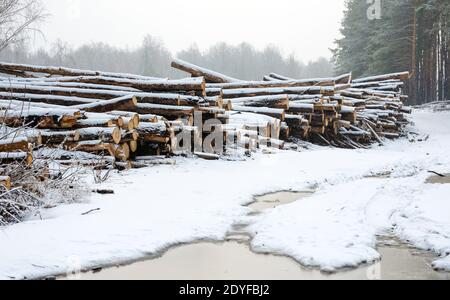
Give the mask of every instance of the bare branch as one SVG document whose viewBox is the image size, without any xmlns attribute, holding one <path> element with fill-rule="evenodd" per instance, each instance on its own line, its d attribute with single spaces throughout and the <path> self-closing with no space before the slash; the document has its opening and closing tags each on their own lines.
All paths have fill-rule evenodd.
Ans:
<svg viewBox="0 0 450 300">
<path fill-rule="evenodd" d="M 0 0 L 0 51 L 13 44 L 21 40 L 28 31 L 34 31 L 38 29 L 31 27 L 46 18 L 46 16 L 41 0 Z"/>
</svg>

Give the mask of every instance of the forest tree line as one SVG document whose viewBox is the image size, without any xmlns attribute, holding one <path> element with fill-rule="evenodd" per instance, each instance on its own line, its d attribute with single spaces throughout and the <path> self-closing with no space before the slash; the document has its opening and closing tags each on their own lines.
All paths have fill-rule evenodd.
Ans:
<svg viewBox="0 0 450 300">
<path fill-rule="evenodd" d="M 433 101 L 450 99 L 450 0 L 381 0 L 380 18 L 371 20 L 368 16 L 367 12 L 369 5 L 366 0 L 347 0 L 345 14 L 341 30 L 343 37 L 337 41 L 337 47 L 334 51 L 334 59 L 338 73 L 353 70 L 355 77 L 410 70 L 412 72 L 410 80 L 406 88 L 409 95 L 411 104 L 420 104 Z"/>
<path fill-rule="evenodd" d="M 329 59 L 323 58 L 307 63 L 298 60 L 292 55 L 286 58 L 276 46 L 269 46 L 262 50 L 255 49 L 252 45 L 245 43 L 235 46 L 224 43 L 219 43 L 204 51 L 200 51 L 198 47 L 194 45 L 178 53 L 171 53 L 164 45 L 163 41 L 147 35 L 140 46 L 132 49 L 115 47 L 104 43 L 90 43 L 75 48 L 60 40 L 55 42 L 53 46 L 36 50 L 33 46 L 32 33 L 38 31 L 40 21 L 44 22 L 47 16 L 45 10 L 45 2 L 40 0 L 0 0 L 0 60 L 7 62 L 42 65 L 63 66 L 82 69 L 93 69 L 114 72 L 125 72 L 153 76 L 177 78 L 187 75 L 171 68 L 170 64 L 173 57 L 177 57 L 226 74 L 230 76 L 247 80 L 260 80 L 264 76 L 274 71 L 295 78 L 331 76 L 334 66 Z"/>
<path fill-rule="evenodd" d="M 341 28 L 342 38 L 336 41 L 333 63 L 324 57 L 308 63 L 301 62 L 293 56 L 285 57 L 278 48 L 271 46 L 259 51 L 246 42 L 236 46 L 219 43 L 202 52 L 194 45 L 178 53 L 172 53 L 165 47 L 163 42 L 150 36 L 145 37 L 141 45 L 132 49 L 114 47 L 103 43 L 93 43 L 74 48 L 61 41 L 55 42 L 53 46 L 46 49 L 32 50 L 29 34 L 39 22 L 45 20 L 44 6 L 42 0 L 0 0 L 0 60 L 12 62 L 46 65 L 57 65 L 85 69 L 95 69 L 116 72 L 126 72 L 154 76 L 178 78 L 186 75 L 170 68 L 170 61 L 174 56 L 237 78 L 248 80 L 259 80 L 268 73 L 275 72 L 293 78 L 322 77 L 353 71 L 354 78 L 365 76 L 411 70 L 411 79 L 405 89 L 410 97 L 410 104 L 419 104 L 432 101 L 450 99 L 450 0 L 371 0 L 346 0 L 346 9 Z M 368 11 L 375 4 L 380 3 L 378 18 L 369 18 Z"/>
<path fill-rule="evenodd" d="M 174 54 L 169 51 L 161 40 L 147 35 L 139 47 L 131 49 L 119 48 L 103 43 L 91 43 L 74 48 L 62 41 L 58 41 L 49 49 L 32 50 L 28 45 L 29 41 L 24 41 L 11 45 L 0 52 L 0 61 L 42 65 L 63 66 L 82 69 L 91 69 L 115 72 L 124 72 L 151 76 L 175 78 L 186 77 L 186 74 L 170 68 L 171 59 L 175 57 L 218 71 L 233 77 L 248 80 L 260 80 L 271 72 L 275 72 L 295 78 L 318 77 L 328 77 L 334 73 L 334 66 L 329 59 L 321 58 L 305 64 L 292 56 L 286 58 L 278 48 L 273 46 L 268 46 L 260 51 L 246 42 L 235 46 L 224 43 L 219 43 L 210 47 L 207 51 L 202 51 L 195 45 Z"/>
</svg>

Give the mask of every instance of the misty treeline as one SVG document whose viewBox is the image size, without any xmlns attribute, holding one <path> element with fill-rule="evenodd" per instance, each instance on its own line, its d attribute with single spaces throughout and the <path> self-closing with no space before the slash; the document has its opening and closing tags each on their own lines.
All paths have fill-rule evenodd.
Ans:
<svg viewBox="0 0 450 300">
<path fill-rule="evenodd" d="M 233 77 L 248 80 L 262 80 L 263 76 L 275 72 L 296 78 L 331 76 L 334 72 L 334 65 L 327 59 L 321 58 L 305 64 L 292 56 L 284 57 L 279 49 L 273 46 L 269 46 L 262 50 L 256 49 L 248 43 L 243 43 L 235 46 L 220 42 L 203 52 L 195 45 L 174 54 L 165 47 L 163 41 L 148 35 L 139 47 L 131 49 L 119 48 L 103 43 L 91 43 L 74 48 L 62 41 L 55 42 L 53 46 L 48 49 L 32 50 L 29 46 L 29 41 L 24 41 L 10 46 L 0 52 L 0 61 L 45 65 L 65 66 L 74 68 L 102 70 L 113 72 L 124 72 L 151 76 L 175 78 L 186 77 L 186 74 L 170 68 L 171 58 L 176 57 L 218 71 Z"/>
<path fill-rule="evenodd" d="M 343 38 L 337 41 L 337 48 L 334 54 L 335 63 L 338 72 L 353 70 L 355 77 L 408 70 L 412 72 L 412 77 L 406 88 L 410 98 L 411 104 L 419 104 L 433 101 L 450 99 L 450 0 L 385 0 L 381 1 L 380 19 L 369 20 L 367 12 L 369 5 L 366 0 L 347 0 L 347 7 L 341 30 Z"/>
<path fill-rule="evenodd" d="M 262 50 L 258 50 L 247 43 L 234 46 L 223 43 L 219 43 L 202 52 L 195 45 L 178 53 L 171 53 L 164 45 L 163 41 L 147 35 L 140 46 L 133 49 L 119 48 L 103 43 L 93 43 L 74 48 L 60 40 L 45 49 L 34 49 L 30 32 L 36 31 L 35 26 L 46 18 L 44 1 L 38 0 L 0 0 L 0 60 L 8 62 L 46 65 L 63 66 L 84 69 L 92 69 L 116 72 L 123 72 L 162 77 L 179 78 L 187 75 L 171 68 L 170 64 L 173 57 L 184 59 L 196 64 L 219 71 L 234 77 L 249 80 L 261 80 L 263 76 L 272 72 L 276 72 L 295 78 L 330 76 L 333 72 L 333 65 L 328 59 L 322 58 L 306 64 L 294 58 L 294 56 L 284 57 L 279 49 L 273 46 L 269 46 Z"/>
</svg>

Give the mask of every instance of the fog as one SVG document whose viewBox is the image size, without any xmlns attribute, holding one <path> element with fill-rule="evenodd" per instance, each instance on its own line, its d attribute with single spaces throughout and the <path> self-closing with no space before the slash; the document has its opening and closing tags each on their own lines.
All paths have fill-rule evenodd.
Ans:
<svg viewBox="0 0 450 300">
<path fill-rule="evenodd" d="M 222 1 L 200 0 L 167 0 L 163 1 L 131 0 L 126 1 L 112 0 L 45 0 L 44 3 L 50 16 L 41 27 L 46 39 L 38 38 L 34 41 L 35 47 L 47 46 L 59 38 L 73 46 L 78 46 L 91 42 L 104 42 L 116 47 L 133 48 L 141 45 L 144 36 L 148 34 L 161 39 L 169 50 L 175 53 L 196 44 L 202 51 L 219 42 L 225 42 L 232 45 L 248 42 L 260 50 L 270 44 L 277 46 L 285 57 L 292 54 L 298 59 L 305 62 L 322 57 L 330 58 L 331 54 L 329 50 L 339 33 L 340 22 L 345 0 L 279 0 L 275 1 L 261 0 L 232 0 Z"/>
</svg>

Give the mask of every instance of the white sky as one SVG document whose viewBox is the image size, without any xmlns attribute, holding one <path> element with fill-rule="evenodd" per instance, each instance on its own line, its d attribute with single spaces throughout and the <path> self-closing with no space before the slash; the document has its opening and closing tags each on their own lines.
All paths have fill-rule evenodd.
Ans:
<svg viewBox="0 0 450 300">
<path fill-rule="evenodd" d="M 195 43 L 203 50 L 220 41 L 224 41 L 231 44 L 238 44 L 245 41 L 260 49 L 269 44 L 277 45 L 285 55 L 293 53 L 301 60 L 308 61 L 320 56 L 331 57 L 329 48 L 333 46 L 333 42 L 339 35 L 339 29 L 344 7 L 344 0 L 43 0 L 51 16 L 41 28 L 47 41 L 37 40 L 36 46 L 48 45 L 59 38 L 76 47 L 83 43 L 100 41 L 121 47 L 135 47 L 139 45 L 146 34 L 161 38 L 169 49 L 174 52 L 186 48 Z"/>
</svg>

